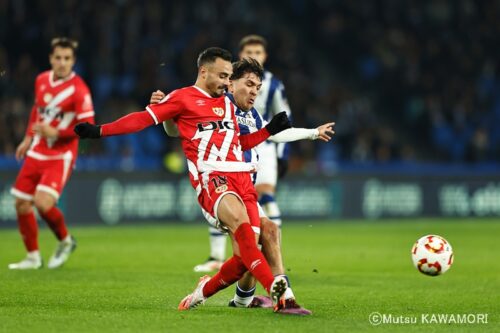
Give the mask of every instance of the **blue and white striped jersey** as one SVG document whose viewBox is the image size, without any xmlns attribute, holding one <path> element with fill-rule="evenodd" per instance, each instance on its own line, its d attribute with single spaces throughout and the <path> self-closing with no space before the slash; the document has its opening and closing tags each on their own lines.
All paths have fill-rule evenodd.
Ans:
<svg viewBox="0 0 500 333">
<path fill-rule="evenodd" d="M 265 121 L 259 112 L 254 108 L 248 111 L 244 111 L 239 108 L 237 108 L 235 112 L 236 120 L 237 120 L 241 135 L 249 134 L 256 132 L 266 125 L 267 125 L 267 121 Z M 257 163 L 259 158 L 255 147 L 250 150 L 244 151 L 244 156 L 245 162 L 250 162 Z M 235 106 L 236 104 L 233 95 L 227 92 L 226 94 Z M 253 181 L 255 182 L 256 174 L 255 172 L 252 176 Z"/>
<path fill-rule="evenodd" d="M 291 119 L 291 111 L 286 97 L 283 83 L 278 79 L 269 71 L 265 71 L 263 76 L 262 85 L 254 104 L 255 109 L 259 110 L 262 114 L 264 120 L 269 121 L 277 114 L 283 111 L 287 112 L 287 116 Z M 288 147 L 285 143 L 279 143 L 277 149 L 277 157 L 287 159 L 289 154 Z"/>
</svg>

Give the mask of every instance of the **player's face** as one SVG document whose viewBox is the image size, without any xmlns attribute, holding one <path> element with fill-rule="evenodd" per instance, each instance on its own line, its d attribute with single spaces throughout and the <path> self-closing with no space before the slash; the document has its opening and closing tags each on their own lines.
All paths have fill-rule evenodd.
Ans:
<svg viewBox="0 0 500 333">
<path fill-rule="evenodd" d="M 75 56 L 73 51 L 71 48 L 55 47 L 54 51 L 49 57 L 50 63 L 54 72 L 55 76 L 58 78 L 65 78 L 71 74 L 73 67 L 75 63 Z"/>
<path fill-rule="evenodd" d="M 241 51 L 239 55 L 241 60 L 242 59 L 246 59 L 250 58 L 254 59 L 259 62 L 260 65 L 263 66 L 267 58 L 267 54 L 263 45 L 259 44 L 249 44 L 244 47 Z"/>
<path fill-rule="evenodd" d="M 205 80 L 205 84 L 209 94 L 213 97 L 218 97 L 222 96 L 227 89 L 229 84 L 229 78 L 232 73 L 232 67 L 231 63 L 220 58 L 217 58 L 215 62 L 205 65 L 205 73 L 202 74 Z"/>
<path fill-rule="evenodd" d="M 246 111 L 250 110 L 253 106 L 259 90 L 260 90 L 262 83 L 260 78 L 254 73 L 247 73 L 239 79 L 231 81 L 230 90 L 232 92 L 238 107 L 243 110 Z"/>
</svg>

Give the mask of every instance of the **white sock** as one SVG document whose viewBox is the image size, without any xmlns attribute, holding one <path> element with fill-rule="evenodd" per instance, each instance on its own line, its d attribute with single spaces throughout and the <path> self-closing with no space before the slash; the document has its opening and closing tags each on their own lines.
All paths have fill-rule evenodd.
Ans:
<svg viewBox="0 0 500 333">
<path fill-rule="evenodd" d="M 226 234 L 222 233 L 218 230 L 212 227 L 209 227 L 209 231 L 210 235 L 209 237 L 210 245 L 210 257 L 220 261 L 224 261 L 225 259 L 226 247 Z"/>
<path fill-rule="evenodd" d="M 259 201 L 262 207 L 268 218 L 276 224 L 276 225 L 281 226 L 282 222 L 281 217 L 281 213 L 278 205 L 276 201 L 275 200 L 274 195 L 269 193 L 264 193 Z"/>
<path fill-rule="evenodd" d="M 62 241 L 61 239 L 61 242 L 65 242 L 68 243 L 71 241 L 71 237 L 69 233 Z"/>
<path fill-rule="evenodd" d="M 41 260 L 40 250 L 39 252 L 39 250 L 35 250 L 35 251 L 28 252 L 27 255 L 28 258 L 34 260 Z"/>
</svg>

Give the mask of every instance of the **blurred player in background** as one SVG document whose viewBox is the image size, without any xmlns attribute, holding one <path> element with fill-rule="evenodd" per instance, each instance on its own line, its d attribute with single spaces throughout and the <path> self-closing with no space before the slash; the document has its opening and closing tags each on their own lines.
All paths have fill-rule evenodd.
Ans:
<svg viewBox="0 0 500 333">
<path fill-rule="evenodd" d="M 73 72 L 76 59 L 77 42 L 67 38 L 56 38 L 52 40 L 49 58 L 52 69 L 37 76 L 35 84 L 35 101 L 28 124 L 25 137 L 16 149 L 16 159 L 26 158 L 11 191 L 16 198 L 15 205 L 20 233 L 28 253 L 24 260 L 9 265 L 9 269 L 37 269 L 43 266 L 38 244 L 38 227 L 33 208 L 35 206 L 40 216 L 44 219 L 59 241 L 57 248 L 48 263 L 48 268 L 57 268 L 64 264 L 76 246 L 75 240 L 68 232 L 62 212 L 57 208 L 56 204 L 71 173 L 77 156 L 79 138 L 74 132 L 74 126 L 80 121 L 94 122 L 94 111 L 89 89 L 81 77 Z"/>
<path fill-rule="evenodd" d="M 288 146 L 284 143 L 276 143 L 268 140 L 256 147 L 259 155 L 259 171 L 256 178 L 255 187 L 259 195 L 259 202 L 268 217 L 279 226 L 281 226 L 281 213 L 279 208 L 275 199 L 275 194 L 277 179 L 283 177 L 287 170 Z M 262 86 L 258 93 L 254 106 L 261 114 L 264 120 L 268 121 L 275 115 L 284 110 L 291 119 L 291 112 L 285 96 L 283 83 L 278 79 L 269 71 L 265 71 L 262 82 Z M 209 226 L 209 232 L 210 254 L 207 261 L 194 267 L 194 271 L 199 272 L 210 272 L 219 269 L 224 261 L 226 254 L 226 238 L 224 234 Z M 239 55 L 240 59 L 247 58 L 252 58 L 258 61 L 263 67 L 267 58 L 267 43 L 266 39 L 258 35 L 249 35 L 241 39 L 239 46 Z"/>
</svg>

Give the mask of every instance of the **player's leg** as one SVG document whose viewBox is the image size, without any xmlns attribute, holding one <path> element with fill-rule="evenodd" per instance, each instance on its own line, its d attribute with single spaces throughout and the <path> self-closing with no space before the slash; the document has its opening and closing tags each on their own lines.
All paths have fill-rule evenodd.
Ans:
<svg viewBox="0 0 500 333">
<path fill-rule="evenodd" d="M 312 312 L 302 307 L 297 303 L 288 277 L 285 273 L 282 257 L 280 229 L 276 224 L 266 217 L 262 217 L 261 220 L 261 227 L 262 233 L 261 238 L 262 246 L 262 250 L 269 262 L 275 274 L 282 274 L 288 283 L 288 287 L 283 296 L 285 301 L 282 307 L 277 312 L 282 314 L 303 315 L 310 315 Z M 272 302 L 265 296 L 258 295 L 253 297 L 249 307 L 270 307 Z"/>
<path fill-rule="evenodd" d="M 269 184 L 260 184 L 255 186 L 259 194 L 259 202 L 268 216 L 276 225 L 281 226 L 282 222 L 281 216 L 281 212 L 275 198 L 275 187 Z"/>
<path fill-rule="evenodd" d="M 280 227 L 282 222 L 281 217 L 281 213 L 278 205 L 275 199 L 275 190 L 278 178 L 277 171 L 278 166 L 277 159 L 276 146 L 273 144 L 260 144 L 257 149 L 259 154 L 259 171 L 256 178 L 255 187 L 259 196 L 259 202 L 267 216 L 270 219 Z"/>
<path fill-rule="evenodd" d="M 18 225 L 21 236 L 27 252 L 27 257 L 20 262 L 9 264 L 9 269 L 37 269 L 43 266 L 38 244 L 38 227 L 33 208 L 33 197 L 36 185 L 40 177 L 37 166 L 37 161 L 27 157 L 19 173 L 14 185 L 11 190 L 11 194 L 16 198 L 15 205 Z"/>
<path fill-rule="evenodd" d="M 279 245 L 279 228 L 267 218 L 261 216 L 261 231 L 259 239 L 262 251 L 270 266 L 274 276 L 283 275 L 283 266 L 281 260 L 281 255 Z M 236 307 L 250 307 L 253 301 L 256 287 L 256 281 L 252 274 L 246 272 L 242 278 L 237 282 L 235 294 L 229 304 L 229 306 Z M 263 298 L 256 301 L 262 301 L 266 304 L 262 304 L 258 307 L 271 307 L 273 302 L 268 298 Z"/>
<path fill-rule="evenodd" d="M 257 247 L 256 235 L 251 223 L 249 213 L 242 201 L 238 196 L 232 193 L 228 193 L 222 196 L 214 208 L 218 219 L 228 230 L 233 242 L 233 251 L 236 256 L 241 256 L 241 260 L 246 268 L 255 276 L 268 292 L 274 279 L 274 277 L 271 270 L 266 260 Z M 255 224 L 260 226 L 260 220 Z"/>
<path fill-rule="evenodd" d="M 226 246 L 227 234 L 223 233 L 217 229 L 213 227 L 209 227 L 209 234 L 210 254 L 209 258 L 203 263 L 195 266 L 194 269 L 195 272 L 210 272 L 215 271 L 220 269 L 223 263 L 225 258 Z"/>
<path fill-rule="evenodd" d="M 31 201 L 17 198 L 16 199 L 15 205 L 19 229 L 27 252 L 27 257 L 20 262 L 9 264 L 9 269 L 37 269 L 42 267 L 42 260 L 38 245 L 38 227 L 35 215 L 33 210 Z"/>
<path fill-rule="evenodd" d="M 286 280 L 281 278 L 275 279 L 261 252 L 257 248 L 255 234 L 249 222 L 249 218 L 240 199 L 234 193 L 228 193 L 222 197 L 215 209 L 218 213 L 217 221 L 229 221 L 224 223 L 224 227 L 229 231 L 233 246 L 233 256 L 224 263 L 218 273 L 211 278 L 207 277 L 202 278 L 194 292 L 185 297 L 181 302 L 179 306 L 179 310 L 187 310 L 195 307 L 202 303 L 209 297 L 240 279 L 249 266 L 254 274 L 260 277 L 260 281 L 266 289 L 274 298 L 279 299 L 286 289 Z M 250 241 L 244 238 L 249 237 Z M 246 260 L 243 256 L 247 256 Z"/>
<path fill-rule="evenodd" d="M 260 241 L 262 245 L 262 252 L 268 261 L 275 276 L 281 275 L 288 281 L 288 287 L 284 295 L 285 303 L 283 307 L 278 310 L 279 313 L 299 315 L 309 315 L 311 312 L 297 304 L 288 277 L 284 273 L 284 268 L 281 254 L 280 241 L 280 229 L 265 216 L 261 218 L 261 230 Z M 235 295 L 233 299 L 228 305 L 238 307 L 245 307 L 268 308 L 272 307 L 272 300 L 265 296 L 254 296 L 255 290 L 255 278 L 247 272 L 238 282 Z"/>
<path fill-rule="evenodd" d="M 34 204 L 40 215 L 45 221 L 56 237 L 59 243 L 54 253 L 51 257 L 48 263 L 48 268 L 57 268 L 62 266 L 67 260 L 76 247 L 76 240 L 70 234 L 67 229 L 64 215 L 60 209 L 56 206 L 57 201 L 70 174 L 71 161 L 65 160 L 58 160 L 56 161 L 45 161 L 43 174 L 39 184 L 37 186 L 34 198 Z"/>
<path fill-rule="evenodd" d="M 277 305 L 286 289 L 286 280 L 281 277 L 275 279 L 267 262 L 262 253 L 258 250 L 255 233 L 252 224 L 257 230 L 260 225 L 256 201 L 257 195 L 252 185 L 248 174 L 233 174 L 221 175 L 212 174 L 210 179 L 204 176 L 204 191 L 199 196 L 200 203 L 205 211 L 213 212 L 217 221 L 229 232 L 233 245 L 233 257 L 226 261 L 219 272 L 211 279 L 202 279 L 194 292 L 186 297 L 180 304 L 179 309 L 189 309 L 203 302 L 205 298 L 235 282 L 242 276 L 245 269 L 249 269 L 269 293 Z M 245 195 L 246 201 L 241 198 L 241 193 Z"/>
</svg>

